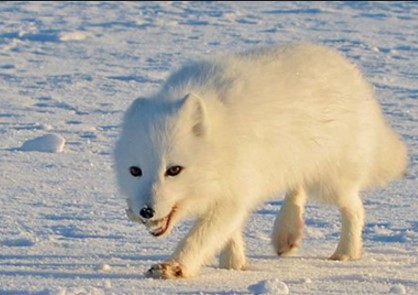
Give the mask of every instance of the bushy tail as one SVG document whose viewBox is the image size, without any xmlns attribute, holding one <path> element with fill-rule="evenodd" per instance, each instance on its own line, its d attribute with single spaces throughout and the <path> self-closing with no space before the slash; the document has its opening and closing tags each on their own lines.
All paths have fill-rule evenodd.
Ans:
<svg viewBox="0 0 418 295">
<path fill-rule="evenodd" d="M 394 179 L 405 175 L 408 159 L 408 153 L 406 145 L 402 142 L 398 135 L 390 128 L 385 126 L 382 131 L 383 131 L 380 137 L 376 162 L 375 173 L 375 179 L 374 183 L 379 186 L 385 184 L 390 181 Z"/>
</svg>

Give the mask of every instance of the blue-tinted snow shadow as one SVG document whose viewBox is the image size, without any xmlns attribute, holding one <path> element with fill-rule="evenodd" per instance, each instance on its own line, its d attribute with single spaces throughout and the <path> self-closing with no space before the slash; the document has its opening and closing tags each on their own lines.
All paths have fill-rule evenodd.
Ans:
<svg viewBox="0 0 418 295">
<path fill-rule="evenodd" d="M 66 260 L 71 259 L 77 261 L 83 257 L 72 255 L 0 255 L 0 265 L 12 265 L 14 264 L 7 261 L 36 261 L 39 266 L 39 261 L 50 260 L 57 260 L 64 259 Z M 107 255 L 98 255 L 98 258 L 108 261 L 113 261 L 114 259 L 127 260 L 131 262 L 143 262 L 145 261 L 150 263 L 167 260 L 165 259 L 169 258 L 165 255 L 124 255 L 111 254 Z M 74 263 L 74 265 L 81 265 L 78 263 Z M 53 264 L 58 266 L 58 263 Z M 20 262 L 15 264 L 22 264 Z M 65 265 L 60 263 L 59 265 Z M 42 265 L 47 265 L 43 263 Z"/>
<path fill-rule="evenodd" d="M 329 258 L 325 256 L 314 256 L 298 255 L 298 254 L 291 256 L 292 255 L 286 256 L 280 256 L 272 254 L 273 255 L 250 255 L 247 257 L 251 260 L 289 260 L 318 261 L 332 261 L 327 259 Z"/>
<path fill-rule="evenodd" d="M 270 208 L 267 209 L 265 208 L 258 209 L 255 213 L 257 214 L 266 215 L 277 215 L 281 206 L 282 206 L 283 202 L 283 200 L 274 200 L 266 203 L 266 204 L 270 206 Z M 272 206 L 276 206 L 278 207 L 277 211 L 276 209 L 271 209 L 271 205 Z"/>
<path fill-rule="evenodd" d="M 391 223 L 387 222 L 382 223 L 370 223 L 366 224 L 363 233 L 364 240 L 368 240 L 372 241 L 388 243 L 405 243 L 410 242 L 411 238 L 410 236 L 412 232 L 416 232 L 417 230 L 418 222 L 411 222 L 411 228 L 393 228 Z M 384 233 L 378 232 L 382 230 L 387 231 Z"/>
<path fill-rule="evenodd" d="M 138 279 L 145 278 L 144 274 L 140 273 L 131 274 L 129 273 L 115 273 L 93 272 L 89 273 L 77 272 L 73 271 L 69 272 L 54 270 L 49 271 L 31 270 L 14 270 L 10 271 L 6 270 L 0 270 L 0 276 L 11 276 L 15 277 L 17 276 L 38 277 L 60 279 L 95 279 L 99 280 L 106 279 Z"/>
<path fill-rule="evenodd" d="M 138 75 L 132 74 L 128 74 L 126 75 L 118 75 L 108 76 L 107 78 L 109 79 L 122 81 L 129 82 L 134 81 L 132 82 L 145 83 L 160 83 L 163 81 L 160 79 L 153 79 L 146 77 Z"/>
<path fill-rule="evenodd" d="M 131 271 L 115 273 L 109 272 L 102 272 L 98 270 L 93 270 L 88 272 L 84 271 L 89 267 L 93 268 L 94 264 L 86 263 L 81 264 L 76 261 L 72 263 L 39 263 L 39 260 L 48 259 L 66 259 L 70 258 L 77 259 L 83 259 L 79 256 L 41 255 L 34 255 L 30 256 L 20 255 L 0 255 L 0 276 L 8 276 L 15 277 L 19 276 L 28 277 L 37 277 L 59 279 L 84 279 L 93 280 L 114 279 L 146 279 L 142 266 L 134 269 L 132 274 Z M 138 262 L 150 262 L 145 269 L 146 269 L 156 262 L 166 260 L 166 256 L 153 255 L 147 256 L 119 256 L 111 255 L 107 257 L 104 257 L 106 261 L 109 261 L 110 265 L 122 267 L 124 265 L 112 263 L 112 259 L 118 258 Z M 41 269 L 27 270 L 1 270 L 1 265 L 7 265 L 31 267 L 37 267 L 40 265 L 44 268 L 50 267 L 50 270 Z M 36 260 L 36 262 L 22 263 L 1 263 L 1 260 L 10 260 L 8 259 L 21 260 Z M 68 269 L 72 267 L 80 268 L 81 272 L 76 269 Z M 0 289 L 0 295 L 4 292 Z M 31 293 L 21 293 L 24 294 L 33 294 Z M 8 293 L 12 295 L 16 293 Z"/>
<path fill-rule="evenodd" d="M 225 291 L 217 291 L 209 292 L 205 290 L 204 293 L 205 294 L 217 294 L 224 295 L 241 294 L 249 294 L 248 292 L 238 291 L 233 290 Z M 203 294 L 202 290 L 195 290 L 197 291 L 181 292 L 180 292 L 176 294 L 183 295 L 188 295 Z"/>
<path fill-rule="evenodd" d="M 400 232 L 402 233 L 397 233 L 390 235 L 381 235 L 383 234 L 373 236 L 369 236 L 364 239 L 374 241 L 380 242 L 391 243 L 405 243 L 410 241 L 411 240 L 407 237 L 406 233 Z"/>
<path fill-rule="evenodd" d="M 59 37 L 59 32 L 61 31 L 53 30 L 43 30 L 38 33 L 32 34 L 23 35 L 18 32 L 11 32 L 0 34 L 0 41 L 3 39 L 16 39 L 24 41 L 45 42 L 51 42 L 56 43 L 61 42 L 60 38 Z"/>
<path fill-rule="evenodd" d="M 0 254 L 0 264 L 2 260 L 30 260 L 49 259 L 65 259 L 78 258 L 78 256 L 70 255 L 6 255 Z"/>
<path fill-rule="evenodd" d="M 279 211 L 266 209 L 260 209 L 256 211 L 256 214 L 267 215 L 277 215 Z"/>
<path fill-rule="evenodd" d="M 58 235 L 64 238 L 71 239 L 112 239 L 114 240 L 123 239 L 123 236 L 114 234 L 112 235 L 102 235 L 94 233 L 88 233 L 81 230 L 81 229 L 74 225 L 70 224 L 71 225 L 55 225 L 50 228 Z"/>
<path fill-rule="evenodd" d="M 51 293 L 47 290 L 37 291 L 32 291 L 14 290 L 1 290 L 0 288 L 0 295 L 48 295 Z"/>
<path fill-rule="evenodd" d="M 18 117 L 18 116 L 17 114 L 9 113 L 0 113 L 0 118 L 9 118 Z"/>
<path fill-rule="evenodd" d="M 377 283 L 386 284 L 390 283 L 391 284 L 400 284 L 408 286 L 413 286 L 417 284 L 418 282 L 417 280 L 402 279 L 394 278 L 383 277 L 381 278 L 373 276 L 369 278 L 366 277 L 362 274 L 354 274 L 352 275 L 334 275 L 321 278 L 321 281 L 343 282 L 347 282 L 347 283 L 351 281 L 356 282 L 362 282 L 367 281 Z M 401 294 L 403 293 L 398 293 Z"/>
<path fill-rule="evenodd" d="M 113 255 L 107 259 L 116 258 L 123 260 L 136 261 L 136 262 L 141 261 L 163 261 L 167 259 L 169 257 L 162 255 L 146 255 L 148 256 L 140 255 Z"/>
<path fill-rule="evenodd" d="M 282 9 L 270 10 L 262 11 L 262 13 L 267 14 L 309 14 L 316 15 L 321 13 L 325 13 L 326 12 L 318 8 L 302 8 L 300 9 Z"/>
</svg>

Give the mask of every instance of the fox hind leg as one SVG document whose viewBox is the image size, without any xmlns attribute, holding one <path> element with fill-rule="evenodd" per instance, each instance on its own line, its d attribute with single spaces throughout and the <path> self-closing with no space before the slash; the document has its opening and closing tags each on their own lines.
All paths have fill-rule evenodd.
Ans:
<svg viewBox="0 0 418 295">
<path fill-rule="evenodd" d="M 341 231 L 341 236 L 337 248 L 334 253 L 330 258 L 332 260 L 338 260 L 342 261 L 359 259 L 361 257 L 362 245 L 362 231 L 364 223 L 364 208 L 359 194 L 357 192 L 352 194 L 350 199 L 339 206 L 340 208 L 342 218 Z"/>
</svg>

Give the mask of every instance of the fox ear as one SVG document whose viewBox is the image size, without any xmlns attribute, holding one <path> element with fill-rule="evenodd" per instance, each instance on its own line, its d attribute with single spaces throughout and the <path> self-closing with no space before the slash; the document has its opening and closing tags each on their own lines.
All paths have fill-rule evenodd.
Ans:
<svg viewBox="0 0 418 295">
<path fill-rule="evenodd" d="M 148 102 L 148 99 L 140 97 L 140 98 L 135 99 L 129 107 L 125 114 L 125 119 L 127 119 L 135 115 L 138 111 L 140 109 Z"/>
<path fill-rule="evenodd" d="M 192 133 L 196 136 L 199 137 L 207 136 L 208 132 L 207 115 L 206 108 L 203 101 L 197 96 L 193 94 L 188 94 L 181 100 L 181 107 L 180 107 L 182 115 L 186 116 L 187 120 L 191 126 Z"/>
</svg>

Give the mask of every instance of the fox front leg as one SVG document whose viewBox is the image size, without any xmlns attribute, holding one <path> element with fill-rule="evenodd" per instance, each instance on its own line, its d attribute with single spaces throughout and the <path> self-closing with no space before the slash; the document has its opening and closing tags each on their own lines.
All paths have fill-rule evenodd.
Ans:
<svg viewBox="0 0 418 295">
<path fill-rule="evenodd" d="M 235 232 L 240 229 L 246 215 L 244 209 L 240 210 L 238 206 L 219 204 L 213 208 L 206 214 L 199 218 L 187 236 L 182 240 L 177 249 L 168 261 L 155 265 L 145 274 L 149 277 L 162 279 L 185 278 L 195 276 L 199 271 L 202 265 L 209 262 L 219 250 L 223 248 Z"/>
</svg>

